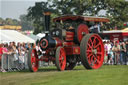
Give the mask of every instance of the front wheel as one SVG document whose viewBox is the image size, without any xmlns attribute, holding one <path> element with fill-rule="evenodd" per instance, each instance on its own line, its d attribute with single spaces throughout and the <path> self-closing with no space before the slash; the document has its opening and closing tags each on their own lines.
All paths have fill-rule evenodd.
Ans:
<svg viewBox="0 0 128 85">
<path fill-rule="evenodd" d="M 29 69 L 31 72 L 35 72 L 38 71 L 38 57 L 36 49 L 30 49 L 28 53 L 28 65 Z"/>
<path fill-rule="evenodd" d="M 84 36 L 81 42 L 80 47 L 80 55 L 82 63 L 83 64 L 85 68 L 90 69 L 97 69 L 101 67 L 103 63 L 104 57 L 104 46 L 102 40 L 99 35 L 95 34 L 86 34 L 88 35 Z"/>
<path fill-rule="evenodd" d="M 56 57 L 55 55 L 56 61 L 56 65 L 58 70 L 61 71 L 65 70 L 66 66 L 66 55 L 65 51 L 63 47 L 58 47 L 56 51 Z"/>
</svg>

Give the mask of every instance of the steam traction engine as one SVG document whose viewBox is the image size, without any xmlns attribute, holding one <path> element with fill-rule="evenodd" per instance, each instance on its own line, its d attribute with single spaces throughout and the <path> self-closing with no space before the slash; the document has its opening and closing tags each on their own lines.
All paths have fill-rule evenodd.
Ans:
<svg viewBox="0 0 128 85">
<path fill-rule="evenodd" d="M 62 71 L 65 70 L 71 70 L 75 67 L 76 63 L 81 61 L 83 65 L 86 69 L 97 69 L 101 67 L 103 63 L 104 57 L 104 46 L 102 40 L 98 34 L 89 34 L 89 27 L 91 27 L 90 22 L 98 22 L 96 23 L 103 22 L 108 22 L 109 20 L 105 18 L 98 17 L 94 17 L 80 16 L 68 15 L 60 17 L 54 18 L 53 20 L 55 23 L 54 29 L 52 29 L 49 33 L 50 19 L 50 12 L 46 12 L 44 13 L 45 17 L 45 25 L 46 33 L 45 31 L 46 36 L 41 39 L 39 43 L 40 47 L 42 51 L 45 51 L 45 53 L 41 53 L 41 54 L 34 48 L 30 50 L 29 49 L 28 58 L 28 62 L 29 70 L 33 72 L 39 71 L 38 70 L 38 63 L 39 61 L 43 61 L 47 62 L 52 61 L 54 62 L 58 70 Z M 37 56 L 41 56 L 40 58 Z"/>
</svg>

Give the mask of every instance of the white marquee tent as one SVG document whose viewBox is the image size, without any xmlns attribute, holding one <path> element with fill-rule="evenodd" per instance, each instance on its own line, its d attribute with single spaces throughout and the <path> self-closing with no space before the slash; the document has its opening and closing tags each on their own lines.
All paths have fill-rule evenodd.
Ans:
<svg viewBox="0 0 128 85">
<path fill-rule="evenodd" d="M 27 43 L 28 42 L 33 43 L 36 41 L 30 38 L 25 35 L 24 35 L 21 33 L 15 30 L 0 30 L 0 43 L 9 42 L 13 41 L 17 43 L 18 42 L 23 42 Z"/>
</svg>

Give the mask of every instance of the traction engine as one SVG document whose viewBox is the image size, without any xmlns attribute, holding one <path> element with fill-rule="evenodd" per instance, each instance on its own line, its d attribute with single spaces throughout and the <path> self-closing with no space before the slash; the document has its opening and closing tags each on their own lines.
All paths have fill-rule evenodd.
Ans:
<svg viewBox="0 0 128 85">
<path fill-rule="evenodd" d="M 38 70 L 39 64 L 39 61 L 43 61 L 47 62 L 52 61 L 56 66 L 59 71 L 67 70 L 71 70 L 76 66 L 77 62 L 81 62 L 86 69 L 97 69 L 101 67 L 103 63 L 104 59 L 104 46 L 101 38 L 98 34 L 90 33 L 89 32 L 89 27 L 91 27 L 90 22 L 98 22 L 96 23 L 102 22 L 106 22 L 110 21 L 106 18 L 98 17 L 81 16 L 71 15 L 67 15 L 59 17 L 53 19 L 53 22 L 55 22 L 55 25 L 53 29 L 52 30 L 48 29 L 50 28 L 50 12 L 46 12 L 44 13 L 45 17 L 45 37 L 41 38 L 39 42 L 39 45 L 41 50 L 40 52 L 38 51 L 34 48 L 30 49 L 28 55 L 28 62 L 29 70 L 33 72 L 39 71 Z M 42 53 L 42 51 L 45 51 L 45 53 Z"/>
</svg>

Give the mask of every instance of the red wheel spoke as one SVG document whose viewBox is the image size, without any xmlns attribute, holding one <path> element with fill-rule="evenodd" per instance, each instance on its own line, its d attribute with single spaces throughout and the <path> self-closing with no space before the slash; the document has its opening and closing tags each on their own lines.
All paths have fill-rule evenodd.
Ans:
<svg viewBox="0 0 128 85">
<path fill-rule="evenodd" d="M 88 58 L 89 63 L 90 65 L 93 60 L 93 55 L 91 53 L 88 57 Z"/>
<path fill-rule="evenodd" d="M 99 65 L 100 62 L 97 58 L 97 62 Z"/>
<path fill-rule="evenodd" d="M 93 54 L 90 58 L 91 61 L 93 61 L 94 57 L 93 58 Z"/>
<path fill-rule="evenodd" d="M 93 47 L 89 45 L 91 44 L 90 43 L 88 43 L 88 47 L 91 48 Z"/>
<path fill-rule="evenodd" d="M 96 48 L 99 46 L 100 46 L 100 42 L 93 47 Z"/>
<path fill-rule="evenodd" d="M 90 58 L 92 55 L 93 54 L 90 54 L 86 57 Z"/>
<path fill-rule="evenodd" d="M 92 50 L 87 50 L 87 54 L 88 53 L 92 52 Z"/>
<path fill-rule="evenodd" d="M 93 43 L 91 37 L 89 40 L 92 47 L 93 47 Z"/>
<path fill-rule="evenodd" d="M 93 45 L 94 47 L 96 43 L 96 39 L 98 38 L 94 37 L 93 41 Z"/>
<path fill-rule="evenodd" d="M 101 62 L 96 58 L 95 57 L 96 62 L 95 63 L 99 64 Z"/>
</svg>

